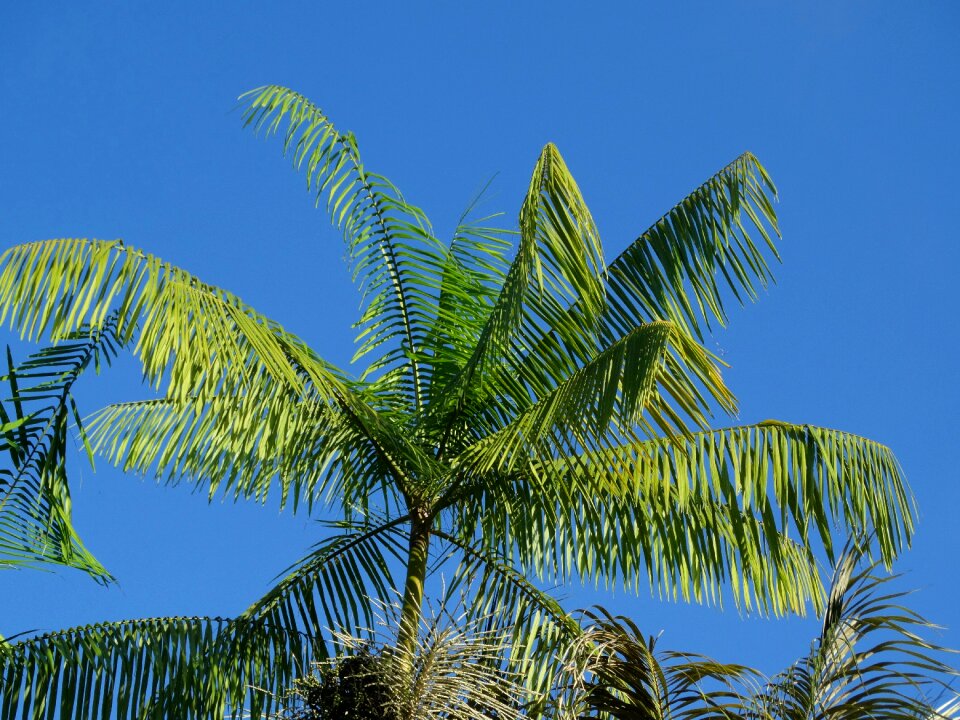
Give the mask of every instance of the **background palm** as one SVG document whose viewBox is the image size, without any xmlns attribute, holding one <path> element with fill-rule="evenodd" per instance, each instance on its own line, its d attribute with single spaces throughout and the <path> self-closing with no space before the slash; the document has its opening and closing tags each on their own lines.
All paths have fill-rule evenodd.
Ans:
<svg viewBox="0 0 960 720">
<path fill-rule="evenodd" d="M 950 685 L 958 673 L 942 659 L 946 650 L 922 636 L 937 628 L 902 603 L 908 592 L 890 589 L 888 584 L 899 576 L 879 574 L 878 563 L 865 560 L 863 548 L 851 545 L 839 560 L 833 576 L 821 631 L 808 653 L 783 672 L 766 681 L 760 673 L 744 666 L 723 664 L 698 656 L 673 652 L 655 652 L 655 639 L 644 635 L 628 618 L 610 616 L 604 611 L 586 614 L 590 625 L 572 647 L 569 657 L 574 680 L 566 696 L 567 716 L 606 718 L 610 720 L 692 720 L 703 718 L 734 720 L 910 720 L 957 719 L 960 706 Z M 944 695 L 954 695 L 954 699 L 939 703 Z"/>
<path fill-rule="evenodd" d="M 812 552 L 821 542 L 831 554 L 835 525 L 875 533 L 883 560 L 890 561 L 912 532 L 909 502 L 895 459 L 883 446 L 847 434 L 776 422 L 718 431 L 707 428 L 712 407 L 733 413 L 735 405 L 712 356 L 699 345 L 711 322 L 724 322 L 723 294 L 750 299 L 770 278 L 762 247 L 774 253 L 773 185 L 755 158 L 745 153 L 686 198 L 608 264 L 593 221 L 558 151 L 550 144 L 540 153 L 519 218 L 516 253 L 509 262 L 510 235 L 466 214 L 447 246 L 435 238 L 426 218 L 383 177 L 365 171 L 352 135 L 339 133 L 317 107 L 290 90 L 270 86 L 245 96 L 247 124 L 281 134 L 287 151 L 345 236 L 354 273 L 365 293 L 357 356 L 369 365 L 353 379 L 236 297 L 121 242 L 60 240 L 14 247 L 3 256 L 0 283 L 2 315 L 31 339 L 72 337 L 80 327 L 110 328 L 141 360 L 147 381 L 166 390 L 162 398 L 107 407 L 92 418 L 89 429 L 93 447 L 126 469 L 204 485 L 212 493 L 263 500 L 271 488 L 295 508 L 333 501 L 343 513 L 333 535 L 320 543 L 242 617 L 231 620 L 185 618 L 126 622 L 67 631 L 4 646 L 5 708 L 63 702 L 65 715 L 95 716 L 109 700 L 119 716 L 141 716 L 148 701 L 158 714 L 204 717 L 249 705 L 255 716 L 271 704 L 270 696 L 248 688 L 278 689 L 327 652 L 322 627 L 357 629 L 372 626 L 371 598 L 389 599 L 395 588 L 403 594 L 399 645 L 412 647 L 431 555 L 456 561 L 450 592 L 470 589 L 478 615 L 495 610 L 514 631 L 512 660 L 541 688 L 554 672 L 543 654 L 576 625 L 526 577 L 560 583 L 574 576 L 637 588 L 645 576 L 662 594 L 709 601 L 727 584 L 742 605 L 778 614 L 823 601 Z M 391 556 L 403 563 L 404 577 L 394 578 Z M 43 526 L 43 510 L 23 523 Z"/>
</svg>

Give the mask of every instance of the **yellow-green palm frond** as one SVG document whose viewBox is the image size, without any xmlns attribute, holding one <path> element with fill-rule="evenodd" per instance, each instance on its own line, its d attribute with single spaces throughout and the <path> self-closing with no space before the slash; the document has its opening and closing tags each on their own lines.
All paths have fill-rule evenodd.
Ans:
<svg viewBox="0 0 960 720">
<path fill-rule="evenodd" d="M 159 384 L 167 377 L 167 406 L 190 410 L 177 423 L 218 415 L 203 409 L 226 401 L 249 411 L 243 418 L 231 413 L 231 433 L 254 433 L 243 442 L 254 442 L 260 430 L 253 423 L 266 415 L 268 406 L 284 413 L 284 408 L 302 402 L 332 406 L 351 419 L 354 426 L 368 433 L 396 477 L 415 475 L 403 466 L 415 461 L 421 474 L 427 474 L 428 455 L 415 449 L 402 433 L 378 417 L 375 398 L 361 392 L 359 385 L 348 383 L 339 371 L 315 355 L 302 341 L 223 290 L 204 284 L 186 272 L 116 241 L 57 240 L 18 246 L 7 251 L 0 260 L 0 321 L 8 320 L 31 340 L 47 335 L 56 340 L 68 337 L 89 322 L 92 332 L 102 328 L 112 312 L 119 342 L 133 345 L 149 382 Z M 171 456 L 177 449 L 153 447 L 146 451 L 165 461 L 184 461 L 184 456 Z M 133 411 L 102 414 L 99 427 L 109 421 L 123 424 Z M 219 474 L 206 479 L 216 486 L 223 479 Z"/>
<path fill-rule="evenodd" d="M 552 459 L 528 459 L 506 471 L 490 471 L 462 485 L 452 511 L 459 514 L 457 524 L 526 571 L 551 582 L 573 578 L 637 589 L 644 579 L 662 596 L 718 603 L 726 586 L 739 606 L 768 613 L 804 612 L 809 601 L 819 610 L 824 597 L 812 549 L 824 546 L 830 555 L 839 534 L 872 532 L 884 560 L 891 561 L 911 538 L 913 523 L 913 503 L 901 471 L 889 449 L 860 437 L 814 427 L 771 423 L 624 444 Z"/>
<path fill-rule="evenodd" d="M 305 171 L 308 189 L 315 193 L 318 206 L 323 201 L 334 223 L 344 232 L 355 276 L 365 291 L 365 308 L 359 323 L 361 344 L 355 357 L 364 357 L 376 349 L 382 354 L 374 360 L 372 370 L 401 367 L 413 408 L 420 409 L 425 381 L 420 354 L 437 308 L 440 279 L 446 259 L 446 248 L 434 238 L 424 212 L 407 202 L 385 177 L 367 171 L 361 162 L 356 141 L 352 134 L 339 132 L 320 109 L 297 92 L 278 86 L 267 86 L 248 92 L 240 98 L 245 105 L 244 124 L 269 135 L 282 131 L 284 153 L 292 156 L 295 166 Z"/>
<path fill-rule="evenodd" d="M 8 322 L 30 341 L 48 336 L 56 342 L 88 323 L 94 331 L 102 328 L 109 314 L 115 313 L 117 334 L 122 344 L 134 343 L 147 380 L 158 387 L 167 378 L 167 396 L 181 400 L 196 396 L 211 397 L 225 384 L 232 387 L 245 385 L 263 368 L 276 381 L 298 391 L 304 384 L 288 357 L 301 344 L 278 325 L 258 313 L 230 293 L 204 283 L 177 267 L 116 241 L 60 239 L 20 245 L 7 250 L 0 259 L 0 322 Z M 327 369 L 320 371 L 323 378 L 333 380 L 333 374 Z"/>
<path fill-rule="evenodd" d="M 488 384 L 491 374 L 516 340 L 538 332 L 538 328 L 554 326 L 569 304 L 577 302 L 583 306 L 587 324 L 601 311 L 604 297 L 602 249 L 596 227 L 577 186 L 555 146 L 547 144 L 537 160 L 526 197 L 521 208 L 519 222 L 520 236 L 519 245 L 496 300 L 464 365 L 445 387 L 434 392 L 435 407 L 431 408 L 432 423 L 449 431 L 455 419 L 471 410 L 470 405 L 482 403 L 493 390 Z"/>
</svg>

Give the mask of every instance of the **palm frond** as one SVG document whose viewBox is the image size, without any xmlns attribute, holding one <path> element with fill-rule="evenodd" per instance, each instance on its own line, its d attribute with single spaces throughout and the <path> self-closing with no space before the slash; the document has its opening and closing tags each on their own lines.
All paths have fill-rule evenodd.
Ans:
<svg viewBox="0 0 960 720">
<path fill-rule="evenodd" d="M 126 471 L 149 474 L 173 484 L 185 479 L 206 485 L 211 498 L 216 492 L 265 501 L 274 482 L 279 484 L 281 508 L 290 500 L 295 511 L 302 500 L 309 511 L 316 502 L 334 501 L 345 509 L 364 508 L 371 498 L 383 493 L 387 506 L 397 502 L 390 467 L 365 428 L 359 429 L 341 409 L 317 400 L 301 400 L 271 389 L 267 381 L 255 392 L 236 397 L 213 397 L 208 403 L 185 403 L 163 399 L 123 403 L 108 406 L 94 415 L 88 423 L 93 450 Z"/>
<path fill-rule="evenodd" d="M 303 382 L 289 356 L 303 353 L 303 343 L 226 291 L 200 282 L 189 273 L 117 241 L 96 241 L 66 239 L 24 244 L 8 249 L 0 259 L 0 323 L 8 321 L 32 342 L 47 335 L 58 341 L 87 323 L 95 330 L 101 329 L 110 313 L 115 313 L 117 337 L 122 345 L 136 341 L 135 351 L 143 363 L 145 378 L 155 386 L 168 377 L 167 396 L 181 400 L 197 396 L 210 397 L 226 385 L 233 387 L 247 385 L 262 369 L 282 385 L 301 391 Z M 322 367 L 311 367 L 318 376 L 318 386 L 326 389 L 326 381 L 337 383 L 337 375 L 330 366 Z"/>
<path fill-rule="evenodd" d="M 560 717 L 577 718 L 582 713 L 600 713 L 611 720 L 693 720 L 697 718 L 733 719 L 746 717 L 740 714 L 745 708 L 740 691 L 740 687 L 758 685 L 759 672 L 745 666 L 720 663 L 707 657 L 683 653 L 656 651 L 656 638 L 645 636 L 629 618 L 613 616 L 601 607 L 583 614 L 588 625 L 567 651 L 563 676 L 568 679 L 560 707 Z"/>
<path fill-rule="evenodd" d="M 514 234 L 492 224 L 496 216 L 473 219 L 472 214 L 479 197 L 462 215 L 453 234 L 442 275 L 436 319 L 430 331 L 426 345 L 432 370 L 429 390 L 431 403 L 442 398 L 442 392 L 468 362 L 495 304 L 509 268 L 507 253 L 511 245 L 509 235 Z"/>
<path fill-rule="evenodd" d="M 749 152 L 741 155 L 685 198 L 646 231 L 608 266 L 608 301 L 601 323 L 609 337 L 618 337 L 635 325 L 638 317 L 646 321 L 668 319 L 701 338 L 713 319 L 725 325 L 724 291 L 732 292 L 739 301 L 752 298 L 773 279 L 762 246 L 778 257 L 770 231 L 779 232 L 772 202 L 776 197 L 776 190 L 768 174 L 756 158 Z"/>
<path fill-rule="evenodd" d="M 516 412 L 502 406 L 497 409 L 509 418 L 509 424 L 466 448 L 456 462 L 459 470 L 478 477 L 491 470 L 508 471 L 534 457 L 541 458 L 569 456 L 582 451 L 598 451 L 637 436 L 637 427 L 641 437 L 656 437 L 662 432 L 672 435 L 687 431 L 687 422 L 706 428 L 709 408 L 700 390 L 704 385 L 709 395 L 724 406 L 733 407 L 734 400 L 708 354 L 698 345 L 676 331 L 670 323 L 659 322 L 643 325 L 606 349 L 544 396 Z M 504 396 L 509 397 L 513 389 L 504 378 Z"/>
<path fill-rule="evenodd" d="M 635 590 L 644 579 L 662 596 L 720 603 L 722 588 L 729 588 L 737 605 L 767 613 L 805 612 L 808 601 L 819 611 L 825 598 L 813 556 L 818 547 L 833 553 L 837 526 L 850 533 L 874 532 L 883 558 L 889 563 L 909 541 L 913 525 L 913 504 L 897 462 L 888 448 L 849 434 L 812 427 L 772 422 L 628 444 L 551 460 L 530 458 L 507 472 L 488 472 L 478 481 L 464 483 L 456 500 L 457 525 L 479 529 L 478 537 L 505 557 L 512 557 L 522 572 L 563 583 L 573 577 Z"/>
<path fill-rule="evenodd" d="M 318 545 L 311 554 L 295 565 L 282 581 L 238 618 L 165 618 L 98 624 L 0 644 L 0 705 L 4 717 L 45 718 L 56 712 L 61 718 L 177 718 L 266 717 L 276 708 L 277 697 L 299 676 L 305 675 L 309 662 L 328 657 L 323 628 L 373 627 L 375 600 L 387 601 L 392 585 L 389 565 L 382 551 L 397 552 L 391 534 L 403 518 L 364 530 L 356 526 Z"/>
<path fill-rule="evenodd" d="M 424 380 L 419 357 L 429 325 L 436 314 L 439 278 L 446 261 L 446 249 L 434 238 L 424 212 L 406 202 L 395 187 L 384 177 L 367 171 L 361 163 L 356 141 L 351 133 L 341 134 L 318 107 L 296 92 L 277 86 L 264 86 L 240 96 L 245 106 L 244 124 L 268 135 L 282 131 L 284 153 L 291 155 L 296 167 L 305 169 L 308 189 L 315 193 L 317 205 L 324 202 L 333 222 L 344 232 L 355 275 L 366 294 L 365 308 L 359 324 L 361 344 L 355 357 L 363 357 L 378 347 L 383 353 L 374 363 L 373 369 L 401 367 L 415 410 L 421 407 Z"/>
<path fill-rule="evenodd" d="M 60 344 L 40 350 L 16 367 L 7 348 L 8 372 L 3 379 L 9 384 L 10 396 L 0 406 L 0 450 L 9 454 L 10 466 L 0 470 L 0 568 L 40 564 L 64 565 L 82 570 L 101 583 L 111 582 L 112 577 L 84 547 L 72 525 L 70 492 L 66 475 L 66 459 L 69 446 L 68 426 L 73 421 L 80 441 L 89 451 L 90 445 L 72 395 L 73 386 L 84 369 L 92 363 L 98 372 L 102 363 L 109 363 L 119 348 L 112 320 L 108 320 L 100 331 L 83 327 L 68 335 Z"/>
<path fill-rule="evenodd" d="M 388 557 L 401 554 L 403 533 L 399 527 L 410 519 L 403 516 L 379 522 L 357 523 L 338 522 L 333 525 L 342 531 L 317 544 L 308 555 L 289 569 L 286 576 L 265 595 L 247 609 L 241 619 L 262 624 L 301 628 L 305 632 L 319 636 L 321 629 L 372 628 L 375 620 L 374 602 L 389 602 L 391 589 L 396 587 Z"/>
<path fill-rule="evenodd" d="M 508 402 L 522 406 L 531 398 L 543 397 L 603 351 L 646 323 L 668 320 L 687 335 L 701 339 L 712 318 L 725 324 L 724 294 L 731 293 L 740 300 L 751 298 L 772 279 L 762 248 L 752 237 L 760 235 L 770 251 L 776 256 L 769 229 L 776 230 L 776 218 L 771 201 L 776 191 L 757 159 L 747 152 L 715 175 L 665 215 L 606 268 L 603 309 L 598 316 L 582 302 L 575 302 L 524 334 L 519 334 L 504 353 L 489 386 L 496 388 L 499 403 L 501 388 L 509 388 Z"/>
<path fill-rule="evenodd" d="M 368 434 L 401 482 L 416 475 L 403 463 L 416 460 L 421 474 L 430 476 L 428 455 L 417 450 L 400 431 L 383 421 L 367 395 L 360 397 L 359 386 L 347 382 L 340 371 L 316 356 L 302 341 L 223 290 L 202 283 L 186 272 L 118 242 L 60 240 L 16 246 L 0 257 L 0 322 L 7 319 L 32 340 L 48 333 L 55 339 L 67 336 L 88 320 L 94 329 L 102 328 L 106 312 L 115 306 L 117 335 L 120 343 L 134 343 L 147 380 L 157 385 L 168 376 L 167 399 L 185 407 L 214 402 L 218 396 L 237 402 L 252 394 L 256 408 L 268 405 L 271 394 L 293 401 L 308 401 L 336 406 Z"/>
<path fill-rule="evenodd" d="M 283 632 L 260 632 L 255 641 L 232 642 L 236 654 L 219 659 L 218 665 L 203 664 L 209 649 L 224 641 L 231 622 L 220 618 L 176 617 L 102 623 L 43 634 L 0 645 L 0 713 L 5 718 L 81 720 L 157 720 L 172 717 L 209 720 L 227 715 L 238 719 L 242 708 L 258 696 L 264 704 L 271 700 L 261 692 L 265 680 L 282 687 L 306 669 L 306 659 L 291 656 Z M 244 683 L 225 683 L 223 678 L 240 675 Z M 191 665 L 203 675 L 183 672 Z"/>
<path fill-rule="evenodd" d="M 448 432 L 459 424 L 455 420 L 472 403 L 481 403 L 492 389 L 487 386 L 489 375 L 516 340 L 539 332 L 538 328 L 556 326 L 570 303 L 580 301 L 587 323 L 601 311 L 604 296 L 602 247 L 593 220 L 576 184 L 555 146 L 548 144 L 538 158 L 519 218 L 520 240 L 518 249 L 494 304 L 466 363 L 442 391 L 442 400 L 436 403 L 434 423 Z M 568 328 L 575 336 L 583 330 Z"/>
<path fill-rule="evenodd" d="M 936 716 L 931 696 L 947 688 L 947 679 L 958 674 L 941 659 L 944 649 L 922 637 L 922 633 L 934 627 L 920 615 L 901 604 L 906 592 L 888 590 L 886 586 L 898 576 L 877 575 L 877 563 L 863 563 L 865 546 L 852 542 L 840 557 L 835 570 L 821 632 L 808 655 L 774 678 L 756 698 L 756 704 L 784 720 L 823 716 L 843 718 L 882 717 L 892 720 Z"/>
</svg>

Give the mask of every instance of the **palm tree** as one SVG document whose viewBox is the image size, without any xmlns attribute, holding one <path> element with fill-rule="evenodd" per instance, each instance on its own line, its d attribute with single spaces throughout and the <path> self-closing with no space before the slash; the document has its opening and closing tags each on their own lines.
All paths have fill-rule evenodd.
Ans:
<svg viewBox="0 0 960 720">
<path fill-rule="evenodd" d="M 398 647 L 413 648 L 431 558 L 452 558 L 450 592 L 469 590 L 478 617 L 496 611 L 513 630 L 511 661 L 535 688 L 551 679 L 550 651 L 579 629 L 532 580 L 558 584 L 576 578 L 636 588 L 646 580 L 663 595 L 710 603 L 726 587 L 742 607 L 779 615 L 824 602 L 813 554 L 818 547 L 832 554 L 838 531 L 872 532 L 887 563 L 906 545 L 912 532 L 911 501 L 896 460 L 887 448 L 851 434 L 774 421 L 714 431 L 709 424 L 714 411 L 733 413 L 737 406 L 702 338 L 726 317 L 725 301 L 752 299 L 771 279 L 767 258 L 775 255 L 774 185 L 754 155 L 742 154 L 676 205 L 610 262 L 606 262 L 594 222 L 557 148 L 548 144 L 538 156 L 514 233 L 467 211 L 447 244 L 436 238 L 426 217 L 385 178 L 365 169 L 353 134 L 339 132 L 318 107 L 291 90 L 269 86 L 244 95 L 246 125 L 269 135 L 275 133 L 345 238 L 352 270 L 364 293 L 357 357 L 366 368 L 356 377 L 335 367 L 294 336 L 229 293 L 120 241 L 56 240 L 13 247 L 0 258 L 0 317 L 31 340 L 58 340 L 110 326 L 120 346 L 130 348 L 162 397 L 108 406 L 86 423 L 93 449 L 122 468 L 173 482 L 186 481 L 227 496 L 264 500 L 271 491 L 296 512 L 331 500 L 343 516 L 326 537 L 239 618 L 165 618 L 83 627 L 0 646 L 4 655 L 0 708 L 41 715 L 46 704 L 61 703 L 64 717 L 93 717 L 91 697 L 120 717 L 158 715 L 189 717 L 268 712 L 274 692 L 329 652 L 322 627 L 353 631 L 372 625 L 372 600 L 402 596 Z"/>
<path fill-rule="evenodd" d="M 949 691 L 948 682 L 958 673 L 941 659 L 945 650 L 922 636 L 937 627 L 901 603 L 907 592 L 888 590 L 888 584 L 900 576 L 878 574 L 878 562 L 864 562 L 864 548 L 851 544 L 840 558 L 833 576 L 820 634 L 808 654 L 771 679 L 764 682 L 759 672 L 743 666 L 721 664 L 709 659 L 688 654 L 654 652 L 654 638 L 646 638 L 630 620 L 601 611 L 587 614 L 591 624 L 571 647 L 568 664 L 574 681 L 565 694 L 567 717 L 599 717 L 611 720 L 695 720 L 699 718 L 723 718 L 727 720 L 910 720 L 957 717 L 960 706 L 955 698 L 937 706 L 937 696 Z"/>
</svg>

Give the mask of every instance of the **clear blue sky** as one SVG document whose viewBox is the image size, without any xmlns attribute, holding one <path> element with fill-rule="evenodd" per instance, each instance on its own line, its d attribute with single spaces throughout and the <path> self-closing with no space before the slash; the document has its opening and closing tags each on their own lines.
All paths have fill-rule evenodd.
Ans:
<svg viewBox="0 0 960 720">
<path fill-rule="evenodd" d="M 727 377 L 741 400 L 743 422 L 772 418 L 825 425 L 871 437 L 895 448 L 917 496 L 921 516 L 914 549 L 900 561 L 918 609 L 950 629 L 941 641 L 960 647 L 958 484 L 958 329 L 954 278 L 960 257 L 955 221 L 960 193 L 960 5 L 953 3 L 814 2 L 674 3 L 656 12 L 626 2 L 587 12 L 583 3 L 240 3 L 229 6 L 195 3 L 8 4 L 0 16 L 0 246 L 60 236 L 120 237 L 235 292 L 303 337 L 332 362 L 348 364 L 358 300 L 341 260 L 344 246 L 273 142 L 264 143 L 242 129 L 234 98 L 266 82 L 293 86 L 319 103 L 341 127 L 355 131 L 367 166 L 386 175 L 429 214 L 442 237 L 478 188 L 497 172 L 490 207 L 515 215 L 538 151 L 547 140 L 558 144 L 592 208 L 610 257 L 694 187 L 746 148 L 760 156 L 781 189 L 782 259 L 777 285 L 757 304 L 733 313 L 731 327 L 710 342 L 732 366 Z M 101 462 L 95 474 L 78 459 L 73 472 L 76 523 L 88 545 L 121 582 L 105 591 L 77 573 L 4 572 L 0 577 L 0 634 L 148 615 L 234 615 L 322 533 L 314 520 L 250 504 L 233 505 L 123 475 Z M 776 621 L 741 618 L 735 613 L 573 589 L 563 589 L 569 608 L 600 602 L 631 615 L 652 634 L 664 630 L 663 645 L 775 669 L 804 651 L 819 627 L 815 619 Z M 144 396 L 132 364 L 86 383 L 80 398 L 88 413 L 107 400 Z"/>
</svg>

